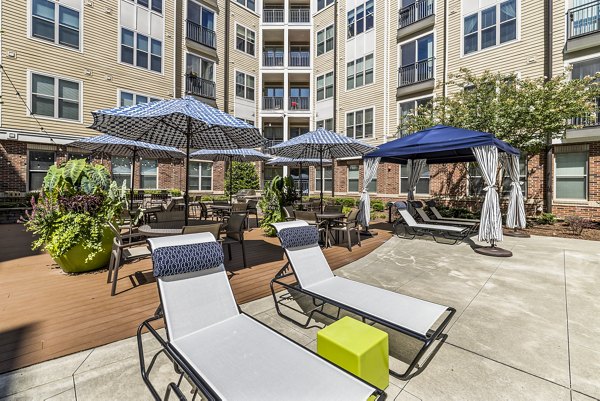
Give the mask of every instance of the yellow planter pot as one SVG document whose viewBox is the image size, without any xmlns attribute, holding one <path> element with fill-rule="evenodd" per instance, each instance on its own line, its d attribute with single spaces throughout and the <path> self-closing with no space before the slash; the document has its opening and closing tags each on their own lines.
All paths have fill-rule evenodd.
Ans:
<svg viewBox="0 0 600 401">
<path fill-rule="evenodd" d="M 112 246 L 114 235 L 110 229 L 106 227 L 103 232 L 102 247 L 102 251 L 97 254 L 94 258 L 86 262 L 86 259 L 90 252 L 81 245 L 79 244 L 72 248 L 60 257 L 53 259 L 60 266 L 62 270 L 68 273 L 79 273 L 91 271 L 107 266 L 110 260 Z"/>
</svg>

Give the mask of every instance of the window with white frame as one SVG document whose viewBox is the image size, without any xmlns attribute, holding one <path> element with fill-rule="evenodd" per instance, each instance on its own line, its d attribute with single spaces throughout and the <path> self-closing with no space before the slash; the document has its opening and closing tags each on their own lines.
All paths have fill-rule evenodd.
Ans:
<svg viewBox="0 0 600 401">
<path fill-rule="evenodd" d="M 430 178 L 429 169 L 426 164 L 417 183 L 416 190 L 415 194 L 428 195 L 429 193 Z M 404 194 L 408 193 L 409 188 L 408 181 L 408 175 L 409 173 L 407 165 L 400 165 L 400 193 Z"/>
<path fill-rule="evenodd" d="M 399 128 L 398 135 L 401 137 L 409 134 L 410 133 L 405 126 L 409 115 L 417 114 L 420 107 L 431 107 L 432 103 L 433 97 L 426 97 L 424 98 L 418 99 L 399 103 L 399 110 L 398 108 L 399 116 Z"/>
<path fill-rule="evenodd" d="M 334 72 L 330 72 L 325 74 L 318 76 L 316 80 L 317 92 L 317 101 L 328 99 L 333 97 L 334 87 Z"/>
<path fill-rule="evenodd" d="M 140 163 L 140 189 L 154 189 L 158 188 L 158 160 L 154 159 L 142 159 Z"/>
<path fill-rule="evenodd" d="M 162 14 L 163 8 L 163 0 L 128 0 L 128 1 L 136 4 L 141 7 L 149 9 L 158 13 Z"/>
<path fill-rule="evenodd" d="M 347 63 L 347 90 L 349 90 L 373 83 L 373 54 L 370 54 Z"/>
<path fill-rule="evenodd" d="M 31 96 L 30 100 L 32 113 L 35 115 L 68 120 L 80 121 L 80 83 L 60 78 L 35 73 L 31 73 Z"/>
<path fill-rule="evenodd" d="M 162 72 L 162 43 L 161 41 L 139 33 L 125 28 L 121 28 L 121 62 L 157 72 Z"/>
<path fill-rule="evenodd" d="M 204 79 L 205 80 L 214 82 L 214 62 L 192 54 L 188 53 L 186 57 L 186 74 Z"/>
<path fill-rule="evenodd" d="M 121 107 L 125 106 L 129 106 L 146 103 L 151 102 L 158 101 L 161 99 L 139 94 L 125 91 L 120 91 L 119 96 L 119 106 Z"/>
<path fill-rule="evenodd" d="M 29 152 L 27 165 L 28 171 L 28 187 L 29 191 L 36 191 L 42 188 L 44 179 L 50 167 L 54 165 L 55 161 L 55 153 L 52 151 L 30 150 Z"/>
<path fill-rule="evenodd" d="M 212 190 L 212 169 L 213 165 L 209 162 L 196 162 L 192 161 L 190 164 L 190 190 L 197 191 L 208 191 Z"/>
<path fill-rule="evenodd" d="M 348 39 L 368 31 L 374 27 L 374 0 L 368 0 L 364 3 L 359 5 L 355 8 L 348 11 L 347 14 L 347 35 Z"/>
<path fill-rule="evenodd" d="M 255 32 L 238 24 L 236 27 L 236 49 L 246 53 L 252 56 L 256 55 L 255 54 Z"/>
<path fill-rule="evenodd" d="M 242 98 L 253 101 L 255 100 L 255 77 L 251 75 L 237 71 L 236 74 L 236 96 Z"/>
<path fill-rule="evenodd" d="M 399 53 L 400 57 L 399 61 L 400 65 L 398 79 L 398 87 L 402 87 L 429 80 L 434 78 L 434 35 L 432 33 L 413 40 L 408 41 L 401 44 Z"/>
<path fill-rule="evenodd" d="M 347 175 L 348 179 L 347 190 L 349 192 L 359 192 L 359 166 L 357 165 L 349 165 Z"/>
<path fill-rule="evenodd" d="M 244 6 L 253 11 L 255 11 L 255 6 L 256 8 L 255 1 L 256 0 L 236 0 L 238 4 L 240 4 Z"/>
<path fill-rule="evenodd" d="M 48 0 L 32 0 L 31 15 L 31 36 L 57 44 L 76 49 L 80 49 L 80 14 L 79 10 Z"/>
<path fill-rule="evenodd" d="M 330 26 L 323 29 L 317 32 L 317 56 L 321 55 L 333 50 L 334 46 L 334 25 L 330 25 Z"/>
<path fill-rule="evenodd" d="M 373 108 L 369 108 L 367 109 L 354 111 L 346 114 L 346 136 L 356 139 L 371 138 L 373 137 Z"/>
<path fill-rule="evenodd" d="M 132 167 L 131 158 L 127 157 L 121 157 L 113 156 L 111 159 L 111 167 L 112 179 L 121 187 L 125 183 L 126 188 L 132 188 L 131 183 L 131 169 Z"/>
<path fill-rule="evenodd" d="M 517 0 L 508 0 L 506 1 L 497 1 L 494 5 L 483 8 L 474 13 L 463 17 L 463 54 L 469 54 L 475 52 L 517 39 Z"/>
<path fill-rule="evenodd" d="M 329 119 L 320 120 L 316 121 L 316 127 L 319 128 L 324 128 L 327 130 L 332 131 L 333 129 L 333 118 L 327 118 Z"/>
<path fill-rule="evenodd" d="M 555 153 L 555 198 L 563 200 L 587 200 L 588 156 L 588 152 L 569 152 L 567 153 Z"/>
<path fill-rule="evenodd" d="M 320 193 L 321 187 L 321 177 L 324 176 L 324 191 L 332 191 L 332 167 L 323 167 L 323 171 L 317 166 L 315 177 L 315 190 Z"/>
<path fill-rule="evenodd" d="M 265 166 L 264 168 L 264 172 L 263 176 L 264 184 L 265 188 L 268 184 L 274 177 L 278 176 L 283 177 L 283 167 L 279 166 Z"/>
<path fill-rule="evenodd" d="M 332 4 L 333 4 L 334 0 L 317 0 L 317 11 L 319 11 L 328 6 Z"/>
</svg>

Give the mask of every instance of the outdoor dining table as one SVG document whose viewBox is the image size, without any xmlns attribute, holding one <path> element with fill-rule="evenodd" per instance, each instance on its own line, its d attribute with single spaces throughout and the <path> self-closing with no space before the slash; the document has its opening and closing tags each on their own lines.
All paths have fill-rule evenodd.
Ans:
<svg viewBox="0 0 600 401">
<path fill-rule="evenodd" d="M 158 237 L 167 236 L 180 235 L 185 224 L 183 221 L 173 221 L 169 222 L 161 222 L 146 224 L 138 227 L 138 234 L 148 237 Z M 215 221 L 203 220 L 190 220 L 187 225 L 206 225 L 215 224 Z"/>
<path fill-rule="evenodd" d="M 324 212 L 322 213 L 317 213 L 316 218 L 321 221 L 326 221 L 327 226 L 326 229 L 326 242 L 325 240 L 326 247 L 330 246 L 330 238 L 334 237 L 332 236 L 330 228 L 332 224 L 333 220 L 344 218 L 346 216 L 344 213 L 330 212 Z"/>
<path fill-rule="evenodd" d="M 233 206 L 230 204 L 214 204 L 212 205 L 207 206 L 216 213 L 219 218 L 222 218 L 225 214 L 225 212 L 230 212 Z"/>
</svg>

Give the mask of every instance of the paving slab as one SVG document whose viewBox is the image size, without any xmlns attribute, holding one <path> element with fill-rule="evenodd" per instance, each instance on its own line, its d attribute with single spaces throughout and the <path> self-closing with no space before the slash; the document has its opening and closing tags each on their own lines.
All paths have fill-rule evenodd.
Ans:
<svg viewBox="0 0 600 401">
<path fill-rule="evenodd" d="M 570 348 L 571 362 L 571 373 L 572 389 L 592 397 L 600 399 L 600 351 L 585 347 L 575 344 L 571 344 Z"/>
<path fill-rule="evenodd" d="M 38 401 L 42 400 L 47 401 L 76 401 L 73 381 L 72 377 L 68 377 L 30 388 L 24 391 L 4 397 L 0 398 L 0 401 Z"/>
</svg>

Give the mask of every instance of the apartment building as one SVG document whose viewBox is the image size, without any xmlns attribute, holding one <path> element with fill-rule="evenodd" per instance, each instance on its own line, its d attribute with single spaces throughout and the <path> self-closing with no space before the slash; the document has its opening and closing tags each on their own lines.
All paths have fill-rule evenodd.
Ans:
<svg viewBox="0 0 600 401">
<path fill-rule="evenodd" d="M 18 2 L 2 0 L 2 64 L 37 120 L 33 118 L 3 75 L 0 111 L 0 143 L 2 147 L 0 190 L 32 190 L 48 165 L 63 159 L 72 151 L 63 145 L 78 136 L 94 135 L 88 128 L 92 110 L 154 99 L 192 95 L 261 128 L 267 147 L 321 126 L 376 145 L 408 133 L 397 131 L 402 118 L 418 107 L 459 88 L 444 88 L 448 75 L 464 67 L 478 73 L 488 70 L 533 78 L 562 73 L 567 67 L 574 78 L 600 71 L 600 1 L 584 0 L 258 0 L 29 0 Z M 577 214 L 600 218 L 600 190 L 596 181 L 599 157 L 600 126 L 597 119 L 585 118 L 579 121 L 585 128 L 569 132 L 564 139 L 553 143 L 551 155 L 528 155 L 522 166 L 522 177 L 530 212 L 540 208 L 547 193 L 551 194 L 553 210 L 560 215 Z M 339 195 L 358 196 L 362 188 L 362 160 L 336 160 L 333 168 L 297 170 L 256 164 L 263 182 L 278 174 L 295 176 L 304 192 L 316 193 L 323 179 L 326 190 Z M 432 166 L 419 181 L 417 196 L 475 199 L 480 192 L 481 177 L 472 165 Z M 376 198 L 391 199 L 408 193 L 406 168 L 384 163 L 368 189 Z M 157 188 L 177 187 L 182 180 L 183 164 L 169 161 L 146 161 L 135 185 L 156 184 L 143 176 L 154 173 Z M 223 165 L 194 161 L 194 191 L 220 193 L 223 189 Z M 127 160 L 112 159 L 116 174 L 127 175 Z M 551 188 L 544 187 L 546 167 L 553 177 Z"/>
</svg>

